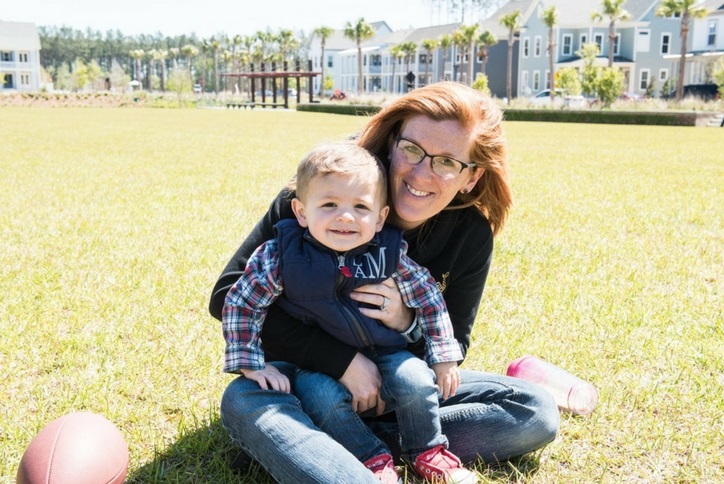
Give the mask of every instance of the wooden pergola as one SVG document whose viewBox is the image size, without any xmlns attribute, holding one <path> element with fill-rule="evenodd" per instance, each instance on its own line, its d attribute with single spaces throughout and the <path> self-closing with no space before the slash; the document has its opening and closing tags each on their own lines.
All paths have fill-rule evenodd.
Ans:
<svg viewBox="0 0 724 484">
<path fill-rule="evenodd" d="M 297 103 L 301 102 L 301 78 L 308 78 L 308 87 L 309 103 L 314 102 L 313 97 L 313 78 L 322 74 L 319 72 L 313 72 L 311 59 L 308 63 L 308 71 L 300 71 L 299 63 L 297 63 L 297 69 L 289 72 L 286 61 L 281 71 L 276 71 L 276 64 L 272 63 L 270 71 L 266 71 L 264 63 L 261 64 L 259 71 L 255 71 L 253 64 L 250 64 L 250 72 L 221 74 L 225 77 L 238 78 L 246 78 L 250 79 L 251 94 L 251 101 L 236 103 L 227 103 L 227 107 L 232 108 L 241 107 L 247 107 L 252 108 L 256 106 L 269 107 L 289 107 L 289 80 L 294 79 L 296 83 L 296 98 Z M 277 101 L 277 79 L 282 81 L 283 102 Z M 272 100 L 268 102 L 266 96 L 267 80 L 271 80 Z M 257 102 L 256 97 L 256 81 L 260 79 L 261 102 Z"/>
</svg>

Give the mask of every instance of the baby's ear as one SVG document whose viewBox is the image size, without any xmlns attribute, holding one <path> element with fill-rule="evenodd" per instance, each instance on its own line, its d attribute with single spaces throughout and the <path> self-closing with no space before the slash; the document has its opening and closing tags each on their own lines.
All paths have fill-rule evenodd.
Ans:
<svg viewBox="0 0 724 484">
<path fill-rule="evenodd" d="M 376 232 L 377 232 L 381 231 L 388 215 L 389 215 L 389 206 L 384 206 L 380 211 L 378 218 L 378 220 L 376 226 Z"/>
<path fill-rule="evenodd" d="M 308 225 L 304 210 L 304 204 L 297 198 L 293 198 L 291 204 L 292 209 L 300 226 L 306 229 Z"/>
</svg>

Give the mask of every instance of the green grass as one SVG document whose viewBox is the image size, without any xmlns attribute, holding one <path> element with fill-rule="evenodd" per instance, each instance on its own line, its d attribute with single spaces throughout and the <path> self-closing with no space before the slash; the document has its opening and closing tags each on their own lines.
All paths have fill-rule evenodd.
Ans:
<svg viewBox="0 0 724 484">
<path fill-rule="evenodd" d="M 207 314 L 209 291 L 230 256 L 292 172 L 300 156 L 319 143 L 342 138 L 360 128 L 361 118 L 308 113 L 260 111 L 0 108 L 3 132 L 0 160 L 0 362 L 0 482 L 13 482 L 18 462 L 28 442 L 46 423 L 70 411 L 87 410 L 103 414 L 121 428 L 131 451 L 130 482 L 271 482 L 258 465 L 238 477 L 227 469 L 236 453 L 218 420 L 219 399 L 230 377 L 221 373 L 223 341 L 218 323 Z M 490 482 L 716 482 L 724 479 L 724 226 L 724 164 L 721 129 L 518 123 L 507 123 L 516 203 L 498 243 L 466 367 L 503 373 L 508 362 L 525 353 L 537 354 L 592 382 L 599 389 L 599 406 L 589 418 L 563 415 L 559 439 L 535 455 L 497 466 L 478 467 Z"/>
</svg>

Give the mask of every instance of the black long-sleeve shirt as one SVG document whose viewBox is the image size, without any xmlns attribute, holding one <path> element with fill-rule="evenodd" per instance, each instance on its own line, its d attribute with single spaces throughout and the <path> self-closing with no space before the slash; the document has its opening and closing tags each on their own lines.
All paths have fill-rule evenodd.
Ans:
<svg viewBox="0 0 724 484">
<path fill-rule="evenodd" d="M 409 245 L 408 254 L 414 261 L 428 269 L 442 291 L 453 325 L 455 338 L 460 342 L 464 355 L 469 346 L 471 333 L 490 266 L 493 247 L 493 235 L 489 222 L 477 209 L 471 207 L 457 210 L 444 210 L 429 220 L 420 230 L 406 234 L 405 238 Z M 273 304 L 269 309 L 261 336 L 267 361 L 280 360 L 288 361 L 308 370 L 324 372 L 337 379 L 342 376 L 357 352 L 356 348 L 340 342 L 319 328 L 301 324 Z M 241 275 L 249 257 L 257 247 L 274 236 L 273 226 L 278 220 L 295 217 L 290 207 L 294 193 L 284 189 L 275 199 L 268 210 L 230 260 L 213 288 L 209 309 L 212 316 L 220 320 L 226 294 Z M 409 348 L 418 355 L 424 350 L 422 341 Z"/>
</svg>

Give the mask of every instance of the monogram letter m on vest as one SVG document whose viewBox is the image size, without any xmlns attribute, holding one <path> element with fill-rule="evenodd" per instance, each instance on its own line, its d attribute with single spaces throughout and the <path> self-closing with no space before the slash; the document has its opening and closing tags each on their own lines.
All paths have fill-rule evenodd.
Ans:
<svg viewBox="0 0 724 484">
<path fill-rule="evenodd" d="M 354 277 L 368 279 L 383 278 L 386 270 L 386 259 L 385 257 L 386 247 L 380 247 L 378 253 L 378 257 L 376 261 L 371 253 L 366 253 L 362 254 L 363 259 L 359 262 L 356 261 L 352 263 L 355 267 L 355 272 Z M 368 272 L 364 272 L 366 268 Z"/>
</svg>

